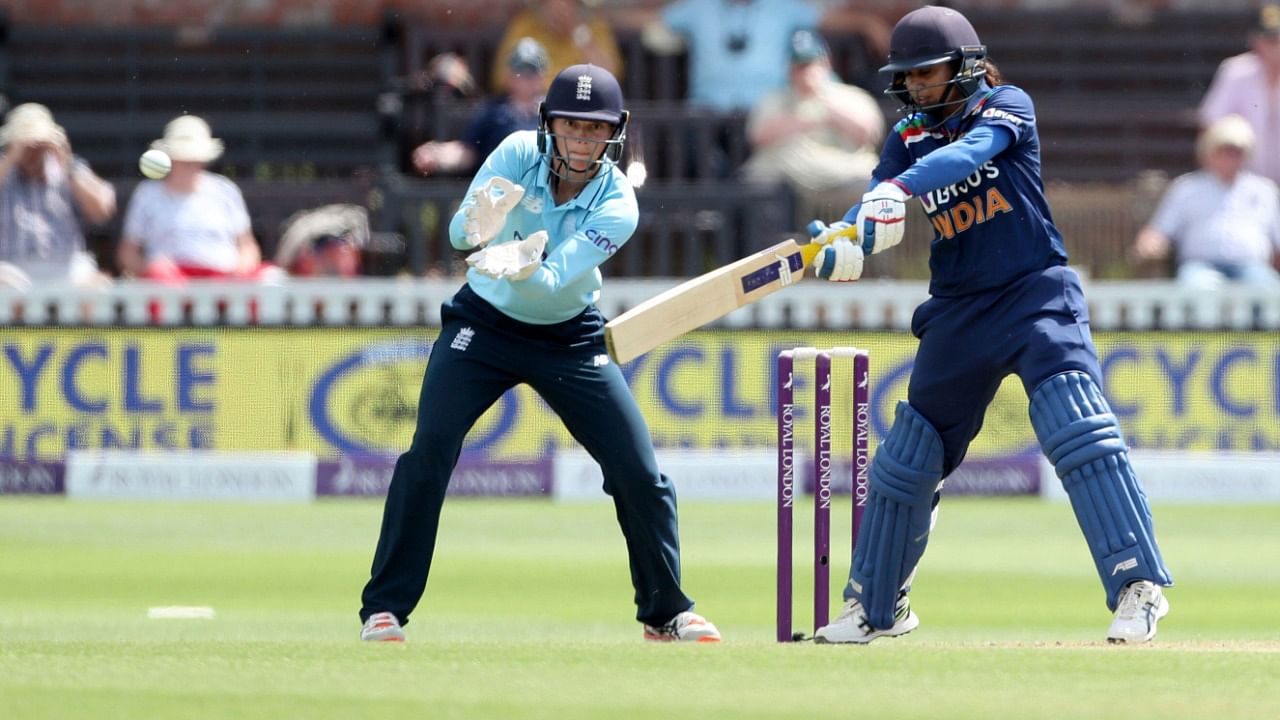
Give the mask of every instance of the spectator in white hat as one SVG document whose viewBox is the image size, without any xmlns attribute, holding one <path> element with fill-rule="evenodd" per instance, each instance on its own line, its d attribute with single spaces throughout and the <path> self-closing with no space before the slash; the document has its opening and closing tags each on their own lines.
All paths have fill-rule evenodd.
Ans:
<svg viewBox="0 0 1280 720">
<path fill-rule="evenodd" d="M 0 284 L 26 290 L 33 282 L 66 281 L 79 285 L 106 285 L 109 281 L 86 248 L 82 222 L 97 224 L 109 220 L 117 210 L 113 186 L 97 176 L 83 159 L 73 154 L 66 134 L 43 104 L 28 103 L 13 107 L 0 130 Z"/>
<path fill-rule="evenodd" d="M 234 182 L 224 176 L 210 172 L 205 167 L 223 154 L 223 141 L 213 137 L 208 123 L 195 115 L 181 115 L 168 123 L 162 138 L 152 143 L 152 148 L 164 151 L 172 160 L 172 171 L 162 180 L 142 181 L 132 195 L 125 218 L 117 260 L 127 275 L 177 284 L 191 278 L 221 278 L 262 279 L 279 271 L 273 266 L 263 264 L 243 196 Z"/>
<path fill-rule="evenodd" d="M 1199 289 L 1212 289 L 1230 281 L 1273 288 L 1280 287 L 1280 277 L 1273 264 L 1280 247 L 1280 198 L 1274 181 L 1243 168 L 1255 146 L 1255 135 L 1246 118 L 1231 114 L 1211 124 L 1201 135 L 1196 145 L 1200 169 L 1180 176 L 1171 183 L 1150 222 L 1136 236 L 1133 255 L 1140 260 L 1165 258 L 1176 247 L 1177 277 L 1180 282 Z"/>
</svg>

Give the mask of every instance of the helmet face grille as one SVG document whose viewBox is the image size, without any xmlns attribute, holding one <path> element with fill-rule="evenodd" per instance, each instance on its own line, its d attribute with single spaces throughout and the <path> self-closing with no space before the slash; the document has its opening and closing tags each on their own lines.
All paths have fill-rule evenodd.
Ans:
<svg viewBox="0 0 1280 720">
<path fill-rule="evenodd" d="M 892 80 L 885 92 L 899 100 L 909 112 L 921 111 L 930 112 L 964 103 L 976 92 L 986 73 L 985 65 L 986 49 L 969 21 L 957 11 L 934 6 L 926 6 L 905 15 L 895 26 L 891 36 L 888 63 L 881 68 L 881 72 L 892 73 Z M 957 68 L 954 77 L 947 83 L 959 89 L 959 98 L 924 106 L 918 105 L 906 90 L 905 71 L 938 65 L 951 62 Z"/>
<path fill-rule="evenodd" d="M 540 116 L 537 134 L 537 146 L 540 153 L 546 157 L 552 175 L 562 180 L 570 180 L 568 158 L 562 154 L 556 144 L 558 135 L 551 130 L 551 116 L 545 102 L 540 109 Z M 610 138 L 595 142 L 605 145 L 605 152 L 592 163 L 594 167 L 593 178 L 606 165 L 617 165 L 621 157 L 626 140 L 629 112 L 623 110 Z M 570 115 L 556 115 L 555 117 L 574 118 Z"/>
</svg>

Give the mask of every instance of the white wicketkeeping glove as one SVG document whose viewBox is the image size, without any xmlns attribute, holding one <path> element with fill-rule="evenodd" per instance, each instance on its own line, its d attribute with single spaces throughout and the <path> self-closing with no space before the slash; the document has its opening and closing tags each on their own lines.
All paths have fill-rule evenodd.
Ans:
<svg viewBox="0 0 1280 720">
<path fill-rule="evenodd" d="M 472 196 L 473 203 L 465 210 L 464 228 L 466 242 L 473 248 L 483 246 L 493 239 L 505 224 L 507 215 L 523 197 L 525 191 L 523 187 L 502 177 L 495 176 L 491 178 L 482 186 L 473 191 Z"/>
<path fill-rule="evenodd" d="M 468 256 L 466 262 L 482 274 L 495 279 L 504 279 L 515 281 L 526 279 L 541 265 L 548 238 L 546 231 L 538 231 L 523 240 L 490 245 Z"/>
<path fill-rule="evenodd" d="M 901 187 L 891 182 L 882 182 L 863 195 L 855 224 L 862 239 L 861 244 L 865 254 L 879 253 L 896 245 L 902 240 L 905 227 L 906 201 L 909 196 Z"/>
</svg>

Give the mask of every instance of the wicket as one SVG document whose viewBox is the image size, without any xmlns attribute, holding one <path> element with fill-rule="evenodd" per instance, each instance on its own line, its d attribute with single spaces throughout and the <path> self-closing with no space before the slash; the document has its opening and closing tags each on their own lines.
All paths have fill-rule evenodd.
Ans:
<svg viewBox="0 0 1280 720">
<path fill-rule="evenodd" d="M 792 619 L 793 547 L 793 510 L 795 494 L 795 405 L 793 379 L 795 361 L 814 360 L 815 426 L 813 462 L 814 492 L 814 571 L 813 628 L 815 632 L 829 621 L 830 569 L 830 512 L 832 489 L 832 415 L 831 386 L 833 357 L 850 357 L 853 362 L 852 392 L 853 436 L 851 469 L 853 492 L 851 533 L 851 548 L 855 545 L 867 497 L 868 486 L 870 417 L 869 394 L 869 352 L 848 346 L 831 348 L 798 347 L 778 353 L 777 358 L 777 421 L 778 425 L 777 466 L 777 563 L 776 630 L 778 643 L 805 639 L 802 633 L 793 633 Z"/>
</svg>

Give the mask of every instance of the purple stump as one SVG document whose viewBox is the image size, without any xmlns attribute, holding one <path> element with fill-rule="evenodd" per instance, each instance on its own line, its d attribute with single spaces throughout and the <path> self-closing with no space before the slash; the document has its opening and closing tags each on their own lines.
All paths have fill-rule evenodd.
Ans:
<svg viewBox="0 0 1280 720">
<path fill-rule="evenodd" d="M 778 354 L 775 380 L 777 395 L 777 563 L 776 590 L 776 633 L 778 642 L 789 642 L 792 638 L 792 562 L 794 479 L 794 402 L 793 383 L 794 355 L 790 350 Z"/>
<path fill-rule="evenodd" d="M 830 578 L 830 526 L 832 455 L 831 353 L 824 351 L 816 353 L 814 381 L 815 390 L 814 487 L 814 611 L 813 626 L 815 632 L 829 622 Z"/>
<path fill-rule="evenodd" d="M 852 521 L 852 548 L 856 548 L 857 540 L 861 525 L 869 490 L 869 437 L 870 431 L 869 372 L 869 352 L 860 349 L 854 357 L 854 381 L 853 484 Z"/>
</svg>

